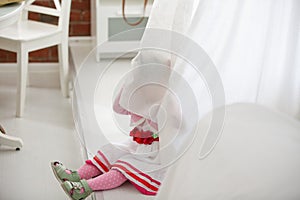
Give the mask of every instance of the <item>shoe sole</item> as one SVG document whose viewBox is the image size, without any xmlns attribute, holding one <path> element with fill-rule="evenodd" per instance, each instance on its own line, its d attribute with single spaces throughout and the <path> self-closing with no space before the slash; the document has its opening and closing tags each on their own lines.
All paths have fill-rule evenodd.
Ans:
<svg viewBox="0 0 300 200">
<path fill-rule="evenodd" d="M 71 200 L 74 200 L 70 194 L 67 190 L 67 187 L 66 189 L 63 183 L 61 183 L 61 187 L 62 187 L 64 191 Z"/>
<path fill-rule="evenodd" d="M 56 162 L 51 162 L 51 167 L 56 179 L 57 179 L 60 184 L 64 183 L 63 182 L 58 176 L 57 172 L 56 172 L 54 163 Z"/>
<path fill-rule="evenodd" d="M 64 185 L 62 182 L 61 187 L 62 187 L 64 191 L 71 200 L 74 200 L 70 194 L 68 190 L 67 192 L 67 187 L 66 189 Z M 87 198 L 88 197 L 84 198 L 79 199 L 79 200 L 83 200 Z"/>
</svg>

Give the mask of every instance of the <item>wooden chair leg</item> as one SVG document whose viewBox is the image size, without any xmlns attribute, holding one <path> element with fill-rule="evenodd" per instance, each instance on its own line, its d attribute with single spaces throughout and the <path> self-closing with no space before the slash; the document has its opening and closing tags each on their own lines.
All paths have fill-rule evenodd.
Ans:
<svg viewBox="0 0 300 200">
<path fill-rule="evenodd" d="M 60 74 L 60 80 L 61 90 L 64 97 L 69 97 L 69 71 L 68 54 L 68 43 L 67 41 L 63 41 L 62 44 L 59 44 L 58 47 L 59 60 Z"/>
<path fill-rule="evenodd" d="M 20 50 L 17 54 L 18 75 L 17 94 L 17 103 L 16 108 L 17 106 L 16 115 L 17 117 L 21 117 L 23 114 L 25 104 L 26 90 L 27 79 L 28 67 L 28 52 L 23 50 Z"/>
</svg>

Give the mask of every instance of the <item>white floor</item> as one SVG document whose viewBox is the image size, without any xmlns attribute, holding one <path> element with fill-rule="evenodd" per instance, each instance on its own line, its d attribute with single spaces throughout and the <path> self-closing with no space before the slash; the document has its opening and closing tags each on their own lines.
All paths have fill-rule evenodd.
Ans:
<svg viewBox="0 0 300 200">
<path fill-rule="evenodd" d="M 14 70 L 10 70 L 10 66 L 5 66 L 4 69 L 0 67 L 0 123 L 6 130 L 8 135 L 16 136 L 22 138 L 24 146 L 19 152 L 11 148 L 0 146 L 0 200 L 19 200 L 28 199 L 59 200 L 68 199 L 52 173 L 50 166 L 51 160 L 60 160 L 71 169 L 75 169 L 83 164 L 84 158 L 79 138 L 75 130 L 72 113 L 72 107 L 69 99 L 63 98 L 58 87 L 58 71 L 52 71 L 51 78 L 55 83 L 47 83 L 47 75 L 43 74 L 38 71 L 34 71 L 30 77 L 32 86 L 27 88 L 25 112 L 23 118 L 15 118 L 16 105 L 16 74 Z M 112 78 L 115 80 L 127 71 L 130 64 L 130 60 L 121 60 L 116 66 L 112 68 Z M 81 53 L 86 50 L 82 48 L 75 54 L 76 62 L 81 62 L 85 56 Z M 49 68 L 50 72 L 54 68 Z M 39 84 L 42 80 L 43 84 Z"/>
<path fill-rule="evenodd" d="M 19 151 L 1 146 L 0 151 L 0 200 L 10 200 L 33 199 L 54 200 L 67 199 L 66 196 L 53 175 L 49 163 L 57 159 L 62 161 L 71 168 L 78 168 L 82 163 L 82 157 L 79 143 L 74 130 L 74 126 L 72 118 L 71 106 L 68 99 L 63 98 L 58 88 L 27 88 L 27 98 L 24 117 L 20 119 L 14 117 L 15 111 L 15 86 L 3 84 L 3 76 L 1 76 L 2 82 L 0 86 L 0 122 L 9 135 L 17 136 L 22 138 L 25 146 Z"/>
<path fill-rule="evenodd" d="M 80 67 L 85 67 L 85 65 L 94 65 L 95 68 L 102 68 L 106 69 L 104 74 L 100 74 L 94 96 L 95 100 L 94 111 L 98 125 L 105 137 L 105 139 L 111 142 L 118 142 L 124 140 L 129 136 L 121 132 L 125 130 L 123 128 L 121 131 L 120 127 L 124 128 L 130 124 L 129 118 L 125 117 L 127 116 L 114 115 L 112 109 L 113 105 L 112 99 L 114 99 L 113 95 L 116 95 L 119 91 L 120 82 L 127 72 L 130 72 L 131 66 L 131 59 L 126 58 L 114 59 L 103 59 L 99 62 L 95 61 L 92 53 L 85 61 L 85 56 L 93 49 L 87 44 L 79 44 L 73 43 L 71 46 L 71 53 L 73 62 L 75 62 L 75 70 L 80 72 Z M 85 134 L 84 137 L 89 153 L 89 157 L 93 156 L 97 151 L 99 147 L 102 143 L 98 142 L 103 140 L 102 136 L 97 137 L 92 134 Z M 89 88 L 91 83 L 88 82 L 89 78 L 83 80 L 86 80 Z M 94 68 L 91 69 L 94 71 Z"/>
<path fill-rule="evenodd" d="M 48 66 L 42 67 L 38 65 L 33 66 L 29 75 L 31 86 L 27 88 L 25 112 L 23 118 L 15 118 L 16 104 L 16 66 L 9 64 L 1 64 L 0 69 L 0 124 L 5 128 L 8 135 L 16 136 L 22 138 L 24 146 L 19 152 L 11 148 L 0 146 L 0 200 L 22 200 L 24 199 L 63 200 L 68 198 L 53 175 L 50 166 L 51 160 L 59 160 L 66 164 L 70 169 L 76 169 L 83 164 L 83 154 L 79 139 L 75 130 L 74 125 L 70 100 L 63 98 L 59 88 L 58 69 L 51 64 Z"/>
</svg>

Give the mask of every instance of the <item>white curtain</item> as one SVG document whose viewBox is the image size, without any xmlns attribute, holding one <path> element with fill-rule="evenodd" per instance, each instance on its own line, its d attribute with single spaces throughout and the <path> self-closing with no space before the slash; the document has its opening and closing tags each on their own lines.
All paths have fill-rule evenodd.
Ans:
<svg viewBox="0 0 300 200">
<path fill-rule="evenodd" d="M 248 102 L 261 104 L 268 107 L 288 114 L 296 118 L 300 119 L 300 22 L 300 1 L 296 0 L 226 0 L 222 1 L 216 0 L 179 0 L 173 1 L 161 0 L 157 0 L 149 22 L 148 27 L 161 28 L 177 31 L 184 34 L 193 40 L 204 49 L 215 64 L 223 82 L 225 90 L 226 100 L 226 104 L 230 104 L 238 102 Z M 189 75 L 185 78 L 192 80 L 194 75 Z M 144 36 L 144 41 L 147 41 L 147 29 Z"/>
<path fill-rule="evenodd" d="M 162 0 L 157 0 L 155 3 L 158 8 L 148 26 L 155 27 L 156 22 L 162 28 L 161 19 L 165 17 L 169 6 L 177 9 L 169 19 L 172 25 L 166 27 L 184 34 L 193 40 L 204 49 L 215 64 L 224 85 L 226 104 L 242 102 L 259 104 L 274 110 L 282 112 L 300 120 L 300 0 L 209 0 L 191 1 L 179 0 L 175 2 Z M 202 166 L 201 161 L 197 160 L 198 147 L 192 146 L 191 148 L 196 150 L 194 155 L 190 153 L 188 159 L 184 158 L 173 166 L 167 177 L 162 194 L 158 195 L 158 199 L 179 199 L 175 192 L 192 192 L 182 183 L 197 184 L 197 180 L 189 172 L 197 173 L 196 166 Z M 187 80 L 197 80 L 196 73 L 189 73 L 189 69 L 175 63 L 174 69 L 180 68 L 180 71 Z M 182 6 L 174 7 L 174 3 L 179 5 L 183 3 L 193 5 L 192 12 L 186 13 L 181 12 Z M 181 180 L 186 177 L 195 182 L 188 183 Z M 247 149 L 251 143 L 245 143 L 244 152 L 252 149 Z M 195 91 L 202 91 L 197 89 L 197 85 L 192 84 Z M 223 147 L 227 149 L 229 143 L 225 143 Z M 282 140 L 290 140 L 281 135 Z M 145 41 L 147 36 L 147 31 L 143 40 Z M 297 149 L 299 144 L 293 143 Z M 267 119 L 266 123 L 273 123 Z M 282 156 L 287 155 L 285 150 Z M 291 132 L 286 134 L 288 138 Z M 209 176 L 205 182 L 209 182 Z M 198 192 L 193 190 L 194 194 Z M 186 195 L 178 195 L 183 197 Z M 222 159 L 222 156 L 217 158 Z"/>
<path fill-rule="evenodd" d="M 265 0 L 261 1 L 251 0 L 248 1 L 230 0 L 224 1 L 201 1 L 199 5 L 190 30 L 188 35 L 191 37 L 206 50 L 215 63 L 224 83 L 227 103 L 240 102 L 255 102 L 287 113 L 295 117 L 300 118 L 300 22 L 300 2 L 296 0 Z"/>
<path fill-rule="evenodd" d="M 287 114 L 300 120 L 300 20 L 300 0 L 294 0 L 167 0 L 155 0 L 153 10 L 149 20 L 148 28 L 162 28 L 182 33 L 194 41 L 203 48 L 214 63 L 224 85 L 226 104 L 231 104 L 241 102 L 256 103 Z M 154 51 L 141 51 L 133 61 L 133 66 L 141 66 L 152 62 L 170 66 L 179 72 L 185 79 L 190 81 L 198 101 L 202 99 L 199 111 L 206 109 L 207 101 L 201 95 L 203 85 L 199 86 L 199 77 L 181 62 L 172 58 L 171 54 Z M 194 167 L 202 164 L 196 160 L 197 155 L 190 154 L 190 159 L 183 160 L 190 163 L 176 162 L 168 176 L 166 181 L 174 181 L 170 188 L 175 185 L 178 190 L 184 191 L 178 175 L 194 176 L 187 173 L 191 170 L 198 171 Z M 147 117 L 148 109 L 143 106 L 144 112 L 133 107 L 140 104 L 134 104 L 130 111 Z M 163 193 L 157 197 L 161 199 L 167 199 L 172 196 L 175 200 L 176 193 L 170 194 L 165 188 Z M 143 43 L 154 42 L 155 38 L 147 38 L 147 29 L 144 34 Z M 164 135 L 160 135 L 160 140 L 164 146 Z M 124 97 L 124 108 L 129 98 Z M 183 115 L 184 120 L 189 120 L 189 115 Z M 141 99 L 145 101 L 145 96 L 141 95 Z M 99 133 L 94 132 L 93 139 Z M 180 166 L 187 167 L 180 170 Z M 150 101 L 148 105 L 153 105 Z"/>
</svg>

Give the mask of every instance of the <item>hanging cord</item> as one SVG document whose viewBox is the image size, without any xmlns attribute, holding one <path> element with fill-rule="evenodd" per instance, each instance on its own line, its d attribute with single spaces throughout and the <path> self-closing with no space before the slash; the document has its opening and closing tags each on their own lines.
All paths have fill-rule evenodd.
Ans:
<svg viewBox="0 0 300 200">
<path fill-rule="evenodd" d="M 146 9 L 148 1 L 149 0 L 144 0 L 143 16 L 136 22 L 133 23 L 129 22 L 125 14 L 125 8 L 126 0 L 122 0 L 122 15 L 124 20 L 128 25 L 133 26 L 139 25 L 144 19 Z"/>
</svg>

